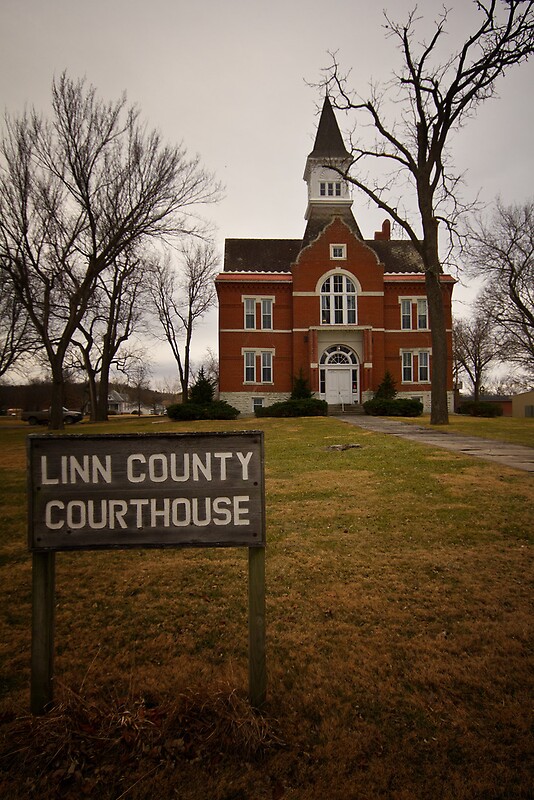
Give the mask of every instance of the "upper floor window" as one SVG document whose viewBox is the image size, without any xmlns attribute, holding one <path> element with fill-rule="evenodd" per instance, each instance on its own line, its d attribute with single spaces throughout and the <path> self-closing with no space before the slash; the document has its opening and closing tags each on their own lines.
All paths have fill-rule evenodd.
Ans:
<svg viewBox="0 0 534 800">
<path fill-rule="evenodd" d="M 261 299 L 261 326 L 263 330 L 269 330 L 273 328 L 272 321 L 272 309 L 273 303 L 272 299 Z"/>
<path fill-rule="evenodd" d="M 245 298 L 244 303 L 245 325 L 245 329 L 255 329 L 256 325 L 255 308 L 255 298 Z"/>
<path fill-rule="evenodd" d="M 336 182 L 320 182 L 320 197 L 341 197 L 341 182 L 334 181 Z"/>
<path fill-rule="evenodd" d="M 334 260 L 346 260 L 346 244 L 330 244 L 330 258 Z"/>
<path fill-rule="evenodd" d="M 321 324 L 356 324 L 356 287 L 353 281 L 345 275 L 339 274 L 334 274 L 327 278 L 323 283 L 321 289 Z"/>
<path fill-rule="evenodd" d="M 419 298 L 417 301 L 417 325 L 418 329 L 428 329 L 428 317 L 427 298 Z"/>
<path fill-rule="evenodd" d="M 411 299 L 401 299 L 401 330 L 408 330 L 412 328 L 412 306 Z"/>
<path fill-rule="evenodd" d="M 273 330 L 273 298 L 243 297 L 244 309 L 244 326 L 245 330 L 257 330 L 257 305 L 260 304 L 259 319 L 260 330 Z"/>
</svg>

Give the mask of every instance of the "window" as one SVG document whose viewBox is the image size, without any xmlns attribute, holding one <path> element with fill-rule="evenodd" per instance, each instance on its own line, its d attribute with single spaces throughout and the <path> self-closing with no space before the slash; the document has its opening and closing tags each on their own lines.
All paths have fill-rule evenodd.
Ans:
<svg viewBox="0 0 534 800">
<path fill-rule="evenodd" d="M 244 354 L 244 365 L 245 363 L 244 378 L 245 382 L 256 382 L 256 355 L 255 351 L 246 351 Z"/>
<path fill-rule="evenodd" d="M 402 382 L 413 382 L 413 353 L 406 351 L 402 353 Z"/>
<path fill-rule="evenodd" d="M 410 299 L 401 299 L 401 330 L 410 330 L 412 327 L 412 305 Z"/>
<path fill-rule="evenodd" d="M 264 398 L 262 397 L 253 397 L 252 400 L 252 407 L 254 412 L 259 408 L 263 408 L 264 404 Z"/>
<path fill-rule="evenodd" d="M 421 352 L 419 352 L 418 359 L 419 382 L 429 382 L 429 354 L 426 350 Z"/>
<path fill-rule="evenodd" d="M 272 309 L 273 303 L 272 299 L 261 299 L 261 326 L 263 330 L 269 330 L 273 328 L 272 321 Z"/>
<path fill-rule="evenodd" d="M 355 324 L 357 319 L 356 310 L 356 288 L 354 282 L 347 276 L 340 274 L 335 274 L 326 279 L 323 283 L 321 289 L 321 324 Z"/>
<path fill-rule="evenodd" d="M 319 186 L 320 188 L 320 197 L 334 197 L 341 197 L 341 182 L 321 182 Z"/>
<path fill-rule="evenodd" d="M 428 319 L 427 298 L 421 298 L 417 300 L 417 325 L 418 329 L 428 329 Z"/>
<path fill-rule="evenodd" d="M 342 244 L 331 244 L 330 247 L 330 258 L 335 260 L 337 259 L 342 260 L 346 259 L 346 245 Z"/>
<path fill-rule="evenodd" d="M 245 329 L 255 329 L 256 325 L 255 314 L 255 298 L 245 298 L 244 302 L 245 316 Z"/>
<path fill-rule="evenodd" d="M 261 357 L 261 381 L 264 383 L 272 383 L 272 352 L 262 352 Z"/>
</svg>

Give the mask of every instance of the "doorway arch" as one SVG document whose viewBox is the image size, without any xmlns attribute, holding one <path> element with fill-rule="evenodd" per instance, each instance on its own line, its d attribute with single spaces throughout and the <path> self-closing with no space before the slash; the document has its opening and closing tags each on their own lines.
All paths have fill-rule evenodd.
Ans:
<svg viewBox="0 0 534 800">
<path fill-rule="evenodd" d="M 319 364 L 320 398 L 326 400 L 329 405 L 343 405 L 359 403 L 360 399 L 360 366 L 358 358 L 354 350 L 346 345 L 336 344 L 325 349 L 321 355 Z"/>
</svg>

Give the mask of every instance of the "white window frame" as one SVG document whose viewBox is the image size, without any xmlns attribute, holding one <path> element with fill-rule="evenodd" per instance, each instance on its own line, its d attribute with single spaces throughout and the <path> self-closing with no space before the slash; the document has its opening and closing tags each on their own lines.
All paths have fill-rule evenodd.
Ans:
<svg viewBox="0 0 534 800">
<path fill-rule="evenodd" d="M 331 260 L 346 260 L 346 244 L 330 244 L 330 256 Z M 336 251 L 340 251 L 337 254 Z"/>
<path fill-rule="evenodd" d="M 413 372 L 414 364 L 413 351 L 401 351 L 401 369 L 402 383 L 414 383 L 414 370 Z"/>
<path fill-rule="evenodd" d="M 335 272 L 326 276 L 321 283 L 320 289 L 321 305 L 321 325 L 352 325 L 357 324 L 357 287 L 356 282 L 351 276 L 344 273 Z M 348 287 L 350 282 L 352 290 Z M 328 283 L 328 289 L 324 288 Z"/>
<path fill-rule="evenodd" d="M 261 298 L 261 330 L 273 330 L 273 302 L 272 298 Z"/>
<path fill-rule="evenodd" d="M 400 298 L 401 330 L 412 330 L 412 302 L 411 298 Z M 409 325 L 405 325 L 405 321 L 407 321 Z"/>
<path fill-rule="evenodd" d="M 263 408 L 264 406 L 264 397 L 253 397 L 252 400 L 252 408 L 253 412 L 258 408 Z"/>
<path fill-rule="evenodd" d="M 417 298 L 417 329 L 422 330 L 427 330 L 429 326 L 428 325 L 428 307 L 427 298 Z"/>
<path fill-rule="evenodd" d="M 418 383 L 430 383 L 430 353 L 428 350 L 418 351 Z M 427 371 L 426 372 L 426 377 L 423 377 L 423 370 Z"/>
<path fill-rule="evenodd" d="M 244 330 L 256 330 L 256 298 L 250 297 L 243 298 L 244 310 Z M 249 324 L 250 321 L 253 324 Z"/>
<path fill-rule="evenodd" d="M 256 351 L 248 351 L 243 351 L 244 361 L 244 383 L 256 383 Z M 252 373 L 252 377 L 246 377 L 251 369 Z"/>
<path fill-rule="evenodd" d="M 273 383 L 273 355 L 272 351 L 261 351 L 261 383 Z"/>
</svg>

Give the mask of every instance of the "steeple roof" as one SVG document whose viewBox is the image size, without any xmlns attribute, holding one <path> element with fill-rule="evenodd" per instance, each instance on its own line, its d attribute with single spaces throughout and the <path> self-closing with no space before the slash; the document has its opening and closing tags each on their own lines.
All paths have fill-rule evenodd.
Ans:
<svg viewBox="0 0 534 800">
<path fill-rule="evenodd" d="M 313 149 L 307 158 L 327 158 L 344 159 L 351 158 L 350 153 L 347 152 L 328 96 L 326 96 L 323 105 Z"/>
</svg>

